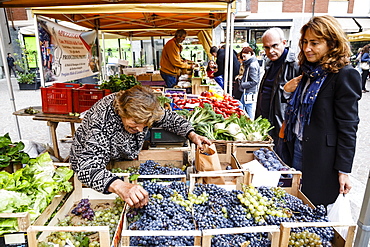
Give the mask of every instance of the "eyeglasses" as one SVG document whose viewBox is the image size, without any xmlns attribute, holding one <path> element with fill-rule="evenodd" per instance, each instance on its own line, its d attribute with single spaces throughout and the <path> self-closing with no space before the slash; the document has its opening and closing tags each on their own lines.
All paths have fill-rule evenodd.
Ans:
<svg viewBox="0 0 370 247">
<path fill-rule="evenodd" d="M 270 50 L 271 48 L 275 50 L 277 49 L 282 42 L 278 42 L 280 43 L 273 44 L 272 46 L 263 46 L 263 49 L 266 50 Z"/>
</svg>

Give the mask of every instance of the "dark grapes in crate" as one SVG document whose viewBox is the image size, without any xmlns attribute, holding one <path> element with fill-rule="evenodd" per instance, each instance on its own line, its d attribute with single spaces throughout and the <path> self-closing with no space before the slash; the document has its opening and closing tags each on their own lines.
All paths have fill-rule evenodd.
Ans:
<svg viewBox="0 0 370 247">
<path fill-rule="evenodd" d="M 289 167 L 281 163 L 281 162 L 274 151 L 271 150 L 266 148 L 260 148 L 260 149 L 253 152 L 255 157 L 264 167 L 270 171 L 285 171 L 289 170 Z"/>
<path fill-rule="evenodd" d="M 73 208 L 71 212 L 76 215 L 81 215 L 83 219 L 84 218 L 88 220 L 93 220 L 94 216 L 94 212 L 92 208 L 90 207 L 91 205 L 89 201 L 89 199 L 81 199 L 81 200 L 75 208 Z"/>
</svg>

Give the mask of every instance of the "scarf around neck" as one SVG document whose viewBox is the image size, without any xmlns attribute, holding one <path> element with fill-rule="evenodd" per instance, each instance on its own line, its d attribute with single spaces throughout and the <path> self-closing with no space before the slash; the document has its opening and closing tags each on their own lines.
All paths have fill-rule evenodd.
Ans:
<svg viewBox="0 0 370 247">
<path fill-rule="evenodd" d="M 288 103 L 287 108 L 285 114 L 286 124 L 285 135 L 287 140 L 290 141 L 294 139 L 294 135 L 293 131 L 298 117 L 299 117 L 301 125 L 299 129 L 303 132 L 304 127 L 307 123 L 309 125 L 313 106 L 315 102 L 320 89 L 327 76 L 328 72 L 324 71 L 321 65 L 315 65 L 310 63 L 306 63 L 301 66 L 303 73 L 310 79 L 310 84 L 306 87 L 305 83 L 301 80 Z M 307 89 L 304 91 L 305 87 Z"/>
</svg>

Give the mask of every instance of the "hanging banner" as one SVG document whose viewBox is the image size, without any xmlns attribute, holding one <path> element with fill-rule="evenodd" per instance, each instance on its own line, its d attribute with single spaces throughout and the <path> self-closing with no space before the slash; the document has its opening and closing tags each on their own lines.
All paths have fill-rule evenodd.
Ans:
<svg viewBox="0 0 370 247">
<path fill-rule="evenodd" d="M 93 55 L 93 48 L 96 37 L 96 31 L 91 31 L 85 32 L 72 29 L 59 25 L 56 23 L 40 18 L 38 18 L 39 43 L 42 57 L 42 66 L 45 78 L 45 82 L 62 82 L 71 81 L 86 77 L 91 76 L 98 71 L 98 61 L 97 57 Z"/>
</svg>

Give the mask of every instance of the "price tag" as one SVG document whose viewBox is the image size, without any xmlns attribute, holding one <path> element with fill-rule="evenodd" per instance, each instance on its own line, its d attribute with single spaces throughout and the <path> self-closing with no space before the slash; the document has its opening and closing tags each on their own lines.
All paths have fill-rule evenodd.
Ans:
<svg viewBox="0 0 370 247">
<path fill-rule="evenodd" d="M 19 244 L 27 243 L 26 242 L 25 234 L 23 233 L 15 233 L 13 234 L 4 234 L 4 241 L 6 245 Z"/>
</svg>

